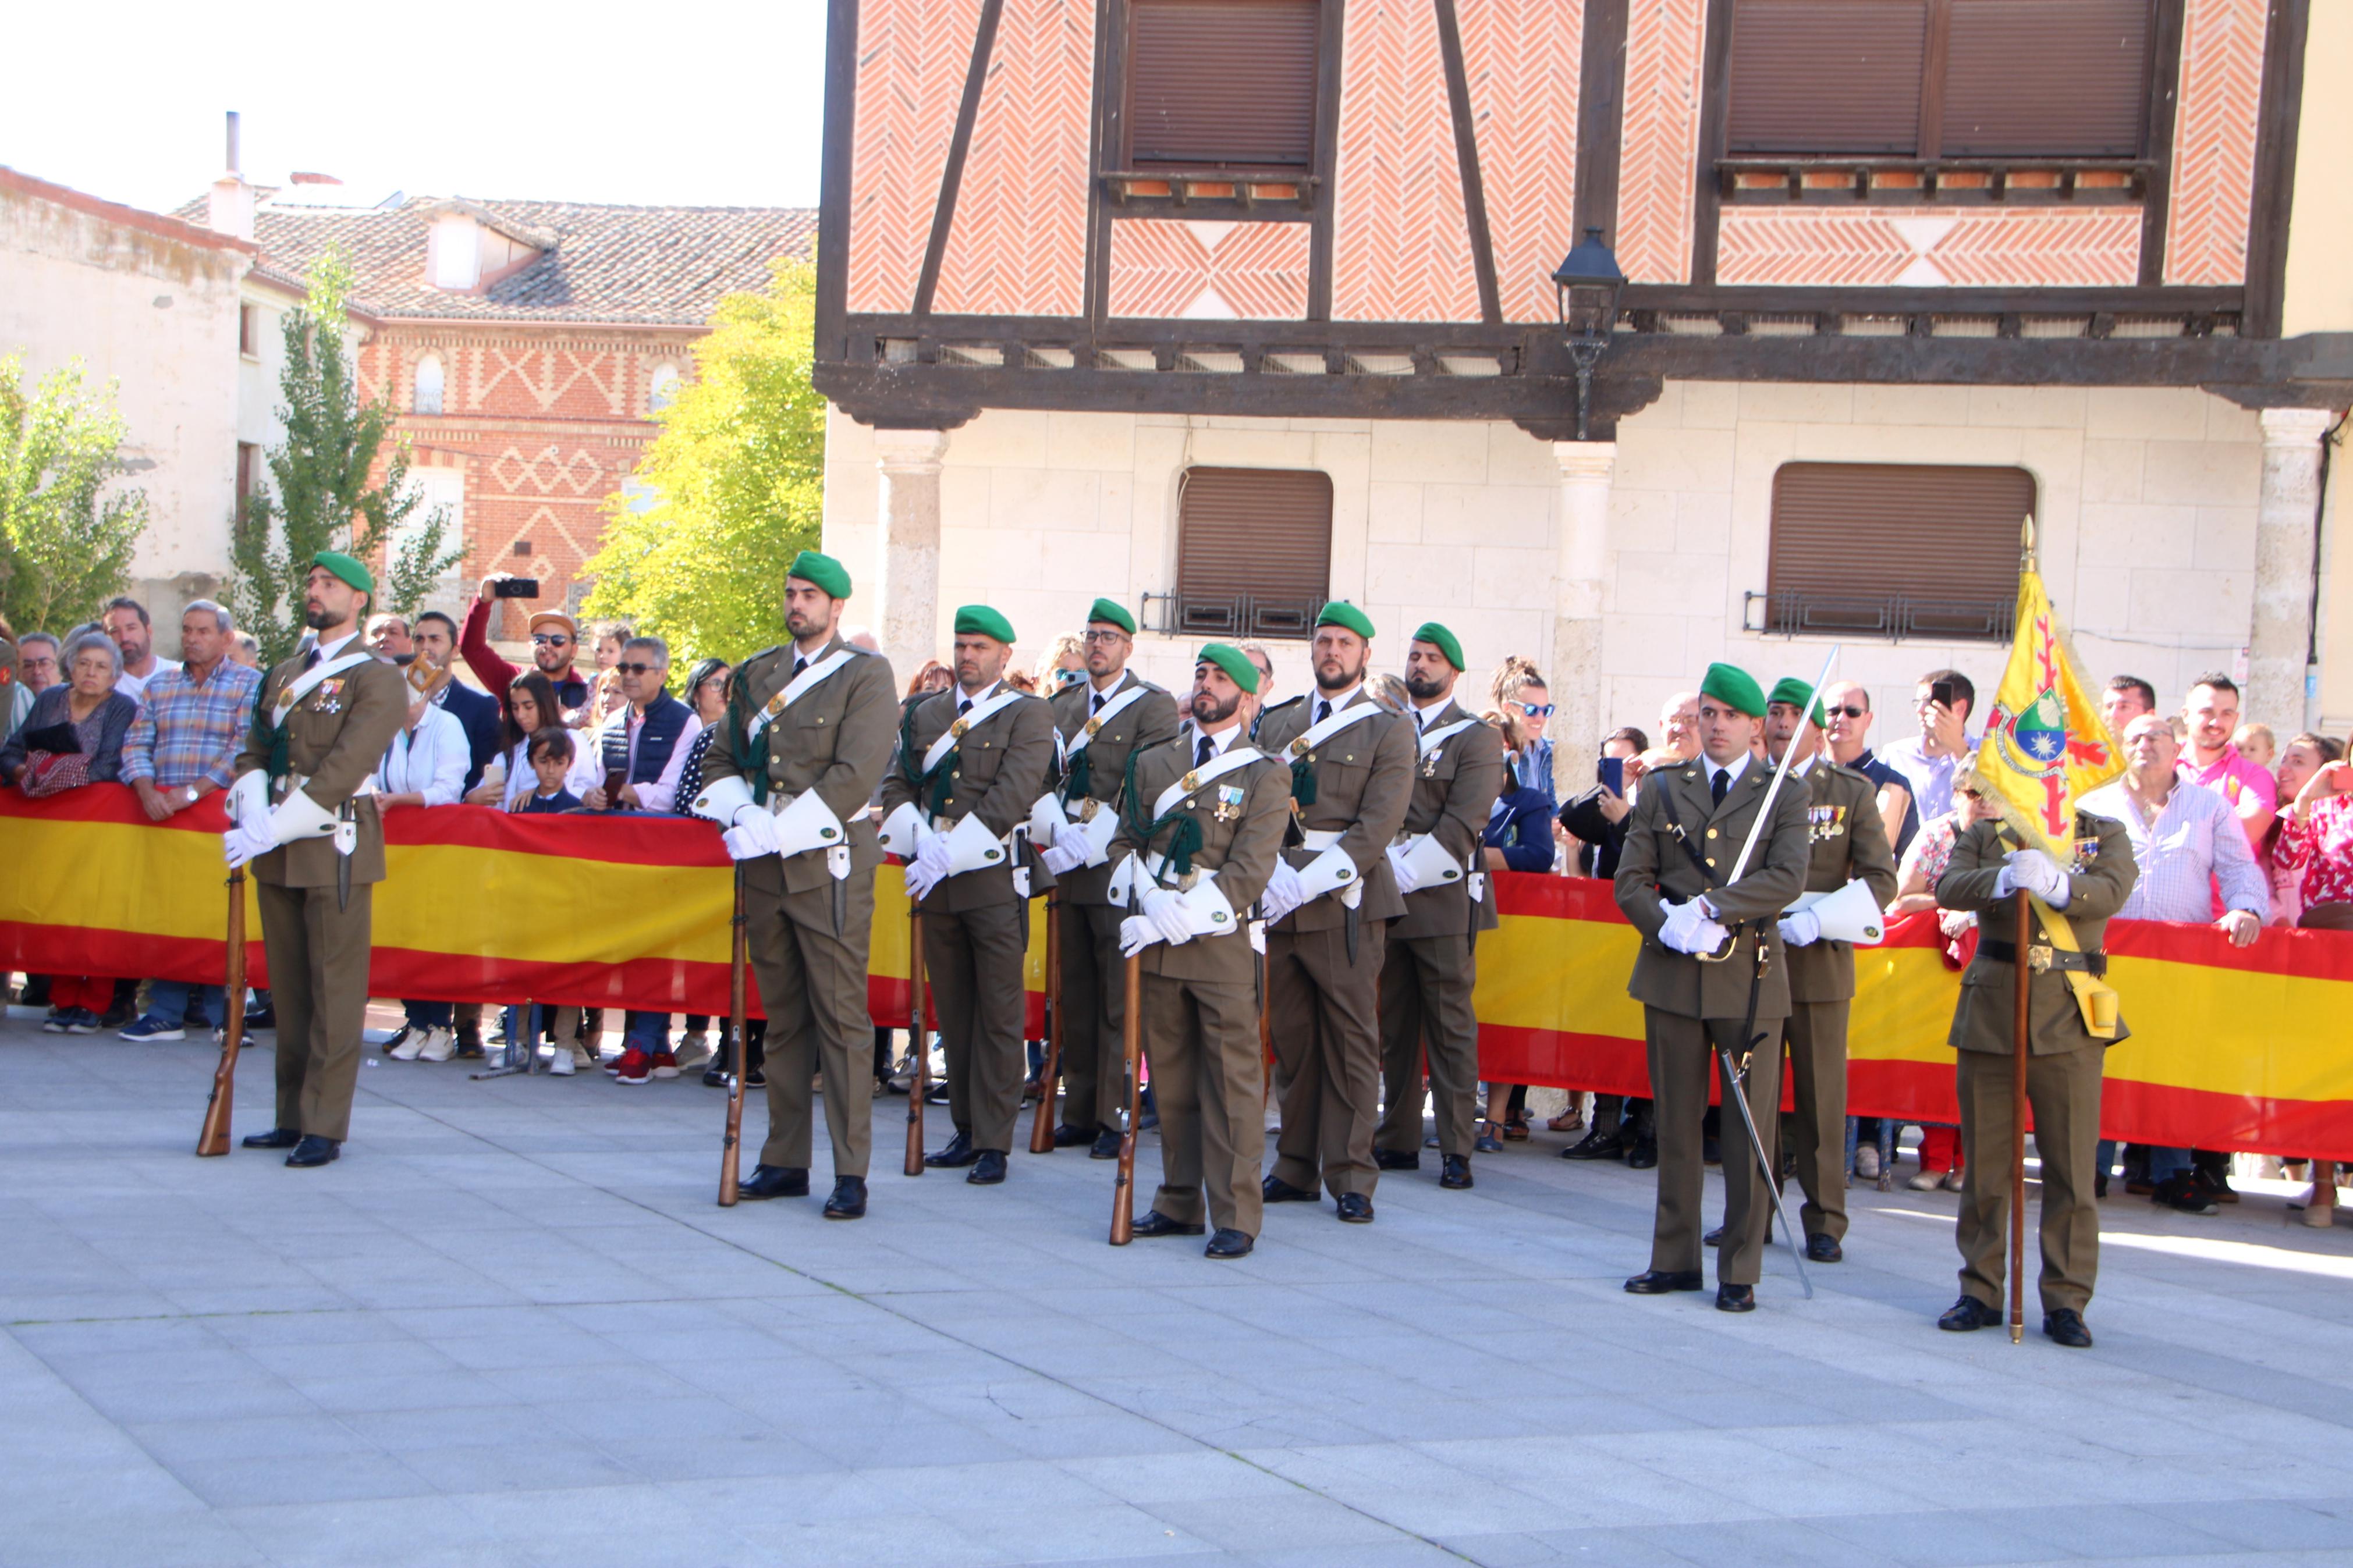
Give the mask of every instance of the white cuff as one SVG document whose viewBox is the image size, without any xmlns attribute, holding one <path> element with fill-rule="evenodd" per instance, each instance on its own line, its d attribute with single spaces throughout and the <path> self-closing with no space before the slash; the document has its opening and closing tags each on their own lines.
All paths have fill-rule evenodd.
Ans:
<svg viewBox="0 0 2353 1568">
<path fill-rule="evenodd" d="M 276 807 L 269 819 L 270 831 L 276 843 L 282 846 L 301 839 L 331 837 L 336 830 L 336 813 L 321 806 L 303 791 L 298 789 L 290 792 L 288 797 Z"/>
<path fill-rule="evenodd" d="M 1124 856 L 1112 873 L 1107 887 L 1107 898 L 1113 907 L 1124 908 L 1129 906 L 1134 884 L 1139 872 L 1138 858 L 1133 852 Z"/>
<path fill-rule="evenodd" d="M 1200 872 L 1196 885 L 1179 895 L 1188 931 L 1195 936 L 1222 936 L 1240 928 L 1229 901 L 1216 885 L 1216 872 L 1205 870 Z"/>
<path fill-rule="evenodd" d="M 1034 802 L 1029 819 L 1030 842 L 1040 849 L 1052 847 L 1057 842 L 1057 831 L 1066 819 L 1060 802 L 1053 792 L 1050 791 Z"/>
<path fill-rule="evenodd" d="M 1414 837 L 1404 845 L 1391 849 L 1411 871 L 1418 889 L 1426 889 L 1461 881 L 1467 872 L 1462 863 L 1454 861 L 1431 833 Z"/>
<path fill-rule="evenodd" d="M 269 781 L 266 772 L 257 769 L 237 776 L 224 802 L 229 820 L 242 823 L 249 817 L 258 823 L 267 819 L 269 813 Z"/>
<path fill-rule="evenodd" d="M 923 840 L 930 835 L 913 801 L 902 804 L 888 815 L 881 825 L 880 837 L 881 847 L 888 853 L 911 862 L 919 852 Z"/>
<path fill-rule="evenodd" d="M 726 827 L 734 826 L 739 812 L 744 808 L 755 808 L 753 792 L 747 781 L 739 774 L 708 783 L 693 801 L 690 808 L 694 815 L 711 819 Z"/>
<path fill-rule="evenodd" d="M 790 856 L 812 850 L 831 848 L 845 842 L 843 824 L 813 788 L 795 798 L 775 819 L 779 854 Z"/>
<path fill-rule="evenodd" d="M 974 813 L 962 817 L 944 837 L 949 855 L 948 876 L 1007 864 L 1007 852 L 1003 844 Z"/>
<path fill-rule="evenodd" d="M 1336 846 L 1324 851 L 1305 866 L 1298 868 L 1303 903 L 1329 892 L 1356 886 L 1360 879 L 1353 858 Z"/>
<path fill-rule="evenodd" d="M 1092 868 L 1106 862 L 1110 845 L 1117 834 L 1121 814 L 1108 803 L 1100 803 L 1094 816 L 1083 823 L 1071 824 L 1075 835 L 1083 838 L 1086 849 L 1085 866 Z"/>
</svg>

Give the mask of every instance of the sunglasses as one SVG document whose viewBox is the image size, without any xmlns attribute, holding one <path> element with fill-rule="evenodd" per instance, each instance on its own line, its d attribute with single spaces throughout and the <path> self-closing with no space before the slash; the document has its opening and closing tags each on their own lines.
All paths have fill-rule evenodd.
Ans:
<svg viewBox="0 0 2353 1568">
<path fill-rule="evenodd" d="M 1857 705 L 1831 706 L 1826 710 L 1826 713 L 1840 715 L 1852 719 L 1862 718 L 1867 713 L 1868 710 Z"/>
<path fill-rule="evenodd" d="M 1551 703 L 1535 704 L 1516 701 L 1513 704 L 1529 717 L 1540 717 L 1548 718 L 1554 713 L 1556 705 Z"/>
<path fill-rule="evenodd" d="M 533 644 L 561 647 L 568 645 L 572 639 L 561 634 L 533 634 L 532 640 Z"/>
<path fill-rule="evenodd" d="M 618 672 L 640 676 L 664 669 L 666 666 L 643 662 L 616 662 L 614 669 Z"/>
</svg>

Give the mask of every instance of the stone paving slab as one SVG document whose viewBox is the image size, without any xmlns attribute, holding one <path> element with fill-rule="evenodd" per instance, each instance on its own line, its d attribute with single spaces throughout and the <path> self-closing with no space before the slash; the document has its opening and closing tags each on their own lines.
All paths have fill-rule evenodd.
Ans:
<svg viewBox="0 0 2353 1568">
<path fill-rule="evenodd" d="M 714 1206 L 721 1097 L 691 1078 L 626 1090 L 598 1074 L 471 1082 L 462 1063 L 366 1066 L 346 1158 L 322 1172 L 292 1172 L 261 1153 L 191 1157 L 213 1058 L 207 1046 L 47 1037 L 22 1017 L 0 1025 L 0 1174 L 11 1194 L 0 1257 L 0 1458 L 11 1478 L 0 1568 L 72 1565 L 817 1564 L 1733 1564 L 2348 1563 L 2353 1550 L 2353 1227 L 2307 1229 L 2270 1184 L 2211 1220 L 2109 1200 L 2092 1352 L 1933 1330 L 1955 1293 L 1951 1194 L 1856 1190 L 1846 1264 L 1816 1268 L 1817 1300 L 1802 1300 L 1786 1251 L 1772 1256 L 1755 1315 L 1718 1315 L 1707 1295 L 1634 1300 L 1618 1286 L 1646 1261 L 1651 1183 L 1644 1173 L 1559 1162 L 1553 1133 L 1477 1161 L 1475 1191 L 1440 1192 L 1434 1169 L 1384 1177 L 1373 1227 L 1336 1226 L 1329 1205 L 1274 1207 L 1254 1258 L 1211 1265 L 1190 1241 L 1106 1247 L 1111 1169 L 1073 1151 L 1016 1158 L 1003 1188 L 896 1174 L 905 1100 L 878 1101 L 871 1216 L 856 1226 L 821 1223 L 815 1200 Z M 269 1036 L 241 1063 L 238 1133 L 268 1123 Z M 1150 1192 L 1158 1150 L 1146 1136 L 1139 1185 Z"/>
</svg>

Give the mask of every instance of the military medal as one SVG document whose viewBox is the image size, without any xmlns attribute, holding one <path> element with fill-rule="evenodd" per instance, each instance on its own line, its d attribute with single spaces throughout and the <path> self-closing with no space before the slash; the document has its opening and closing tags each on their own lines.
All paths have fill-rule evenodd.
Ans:
<svg viewBox="0 0 2353 1568">
<path fill-rule="evenodd" d="M 1218 791 L 1218 805 L 1214 813 L 1215 819 L 1220 822 L 1231 822 L 1238 819 L 1244 796 L 1243 787 L 1237 785 L 1220 785 Z"/>
<path fill-rule="evenodd" d="M 1424 756 L 1422 763 L 1422 776 L 1426 779 L 1435 779 L 1437 775 L 1437 769 L 1441 754 L 1439 751 L 1432 751 Z"/>
</svg>

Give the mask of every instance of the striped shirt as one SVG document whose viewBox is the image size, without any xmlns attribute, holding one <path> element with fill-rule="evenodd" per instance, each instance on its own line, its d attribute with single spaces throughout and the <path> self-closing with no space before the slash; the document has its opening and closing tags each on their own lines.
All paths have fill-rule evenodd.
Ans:
<svg viewBox="0 0 2353 1568">
<path fill-rule="evenodd" d="M 2224 909 L 2251 912 L 2260 921 L 2269 918 L 2269 881 L 2255 861 L 2235 813 L 2219 792 L 2184 781 L 2177 782 L 2165 805 L 2153 821 L 2147 820 L 2122 779 L 2084 795 L 2077 804 L 2082 811 L 2113 818 L 2123 826 L 2133 848 L 2139 876 L 2118 918 L 2202 923 L 2215 918 L 2214 891 L 2219 885 Z"/>
<path fill-rule="evenodd" d="M 206 780 L 224 789 L 232 783 L 231 763 L 246 733 L 263 678 L 259 670 L 223 658 L 200 683 L 178 664 L 162 665 L 147 679 L 139 711 L 123 742 L 121 777 L 125 784 L 149 778 L 160 788 L 172 789 Z"/>
</svg>

